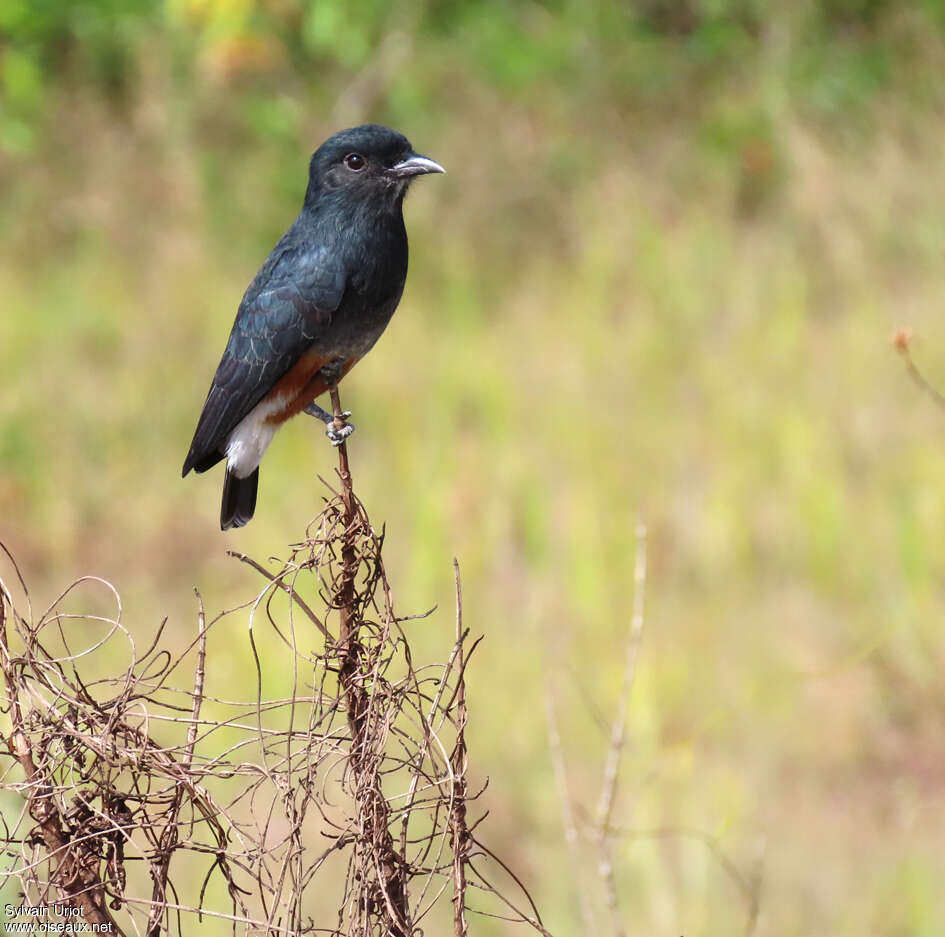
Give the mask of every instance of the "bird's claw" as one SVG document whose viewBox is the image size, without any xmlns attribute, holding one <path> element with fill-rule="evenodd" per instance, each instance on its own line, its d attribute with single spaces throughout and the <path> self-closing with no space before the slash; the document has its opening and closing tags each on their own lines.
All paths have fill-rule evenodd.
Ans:
<svg viewBox="0 0 945 937">
<path fill-rule="evenodd" d="M 328 424 L 327 422 L 325 433 L 332 445 L 336 447 L 340 445 L 354 432 L 355 428 L 353 424 L 344 421 L 341 426 L 337 426 L 334 420 Z M 349 411 L 341 414 L 341 419 L 345 420 L 351 415 Z"/>
<path fill-rule="evenodd" d="M 325 432 L 333 446 L 339 446 L 355 429 L 354 425 L 346 422 L 351 415 L 351 411 L 344 411 L 339 414 L 337 419 L 333 414 L 325 410 L 313 401 L 303 411 L 319 419 L 325 423 L 326 428 Z"/>
</svg>

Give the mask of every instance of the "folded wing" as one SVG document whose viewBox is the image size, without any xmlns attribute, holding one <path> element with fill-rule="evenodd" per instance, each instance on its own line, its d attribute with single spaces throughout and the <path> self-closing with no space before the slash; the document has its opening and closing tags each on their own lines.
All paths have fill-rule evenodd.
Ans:
<svg viewBox="0 0 945 937">
<path fill-rule="evenodd" d="M 228 436 L 236 426 L 326 330 L 343 296 L 345 281 L 344 272 L 334 266 L 325 250 L 303 250 L 288 246 L 274 252 L 248 289 L 242 301 L 225 350 L 208 393 L 183 469 L 183 476 L 191 470 L 204 471 L 223 458 Z"/>
</svg>

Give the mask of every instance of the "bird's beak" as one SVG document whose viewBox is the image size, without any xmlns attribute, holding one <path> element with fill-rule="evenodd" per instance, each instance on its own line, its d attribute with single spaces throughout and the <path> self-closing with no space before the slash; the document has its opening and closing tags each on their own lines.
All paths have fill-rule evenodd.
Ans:
<svg viewBox="0 0 945 937">
<path fill-rule="evenodd" d="M 409 178 L 423 174 L 434 173 L 445 173 L 445 169 L 435 161 L 427 157 L 415 154 L 411 155 L 392 166 L 388 172 L 398 178 Z"/>
</svg>

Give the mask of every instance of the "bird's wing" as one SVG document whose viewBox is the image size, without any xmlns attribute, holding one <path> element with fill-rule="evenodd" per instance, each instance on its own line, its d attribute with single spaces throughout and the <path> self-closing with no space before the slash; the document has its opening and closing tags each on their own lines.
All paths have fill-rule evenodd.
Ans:
<svg viewBox="0 0 945 937">
<path fill-rule="evenodd" d="M 248 289 L 242 301 L 226 347 L 205 402 L 183 470 L 184 476 L 193 468 L 203 472 L 222 458 L 222 447 L 229 434 L 325 330 L 341 301 L 345 285 L 345 275 L 340 266 L 332 263 L 326 250 L 305 251 L 294 247 L 274 252 Z"/>
</svg>

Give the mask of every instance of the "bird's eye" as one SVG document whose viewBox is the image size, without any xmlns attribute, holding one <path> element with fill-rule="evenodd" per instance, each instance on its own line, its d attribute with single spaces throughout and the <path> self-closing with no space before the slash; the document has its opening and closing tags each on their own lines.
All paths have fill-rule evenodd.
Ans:
<svg viewBox="0 0 945 937">
<path fill-rule="evenodd" d="M 350 153 L 344 159 L 344 163 L 349 170 L 356 171 L 360 171 L 366 166 L 366 161 L 364 157 L 356 153 Z"/>
</svg>

